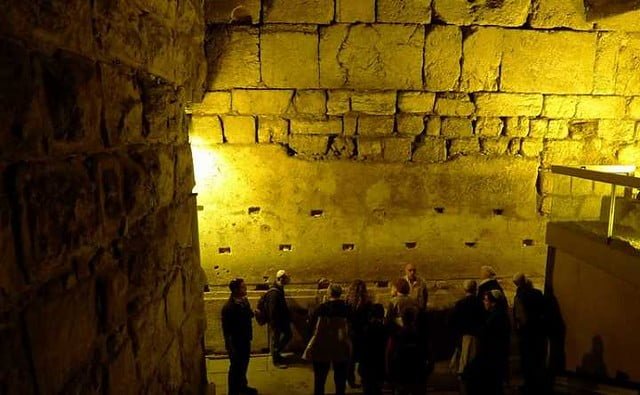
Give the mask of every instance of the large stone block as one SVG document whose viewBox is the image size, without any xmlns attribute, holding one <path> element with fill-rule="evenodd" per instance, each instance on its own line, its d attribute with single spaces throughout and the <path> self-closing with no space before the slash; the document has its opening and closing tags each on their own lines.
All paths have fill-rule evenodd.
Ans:
<svg viewBox="0 0 640 395">
<path fill-rule="evenodd" d="M 223 116 L 222 118 L 225 142 L 233 144 L 252 144 L 256 143 L 256 122 L 254 116 Z"/>
<path fill-rule="evenodd" d="M 211 90 L 239 87 L 257 87 L 262 79 L 260 75 L 259 32 L 258 28 L 238 26 L 219 26 L 209 30 L 206 41 L 208 85 Z"/>
<path fill-rule="evenodd" d="M 189 196 L 192 193 L 195 186 L 194 165 L 194 156 L 193 156 L 190 144 L 186 144 L 180 147 L 176 147 L 175 182 L 175 190 L 176 198 Z"/>
<path fill-rule="evenodd" d="M 575 120 L 570 122 L 569 127 L 569 134 L 570 138 L 579 140 L 586 139 L 592 139 L 598 137 L 599 120 Z"/>
<path fill-rule="evenodd" d="M 542 162 L 543 166 L 547 167 L 551 165 L 582 165 L 586 163 L 593 164 L 615 164 L 615 158 L 612 152 L 607 151 L 606 147 L 600 139 L 587 139 L 585 140 L 549 140 L 545 142 L 542 154 Z"/>
<path fill-rule="evenodd" d="M 257 89 L 253 90 L 235 89 L 232 92 L 233 111 L 240 114 L 271 115 L 280 115 L 286 113 L 292 103 L 293 95 L 293 90 L 273 90 Z"/>
<path fill-rule="evenodd" d="M 576 108 L 576 117 L 584 119 L 619 119 L 624 117 L 626 109 L 626 101 L 624 97 L 618 96 L 579 96 Z"/>
<path fill-rule="evenodd" d="M 383 139 L 383 157 L 385 161 L 398 162 L 405 162 L 411 160 L 412 150 L 413 138 L 409 137 L 388 137 Z"/>
<path fill-rule="evenodd" d="M 475 99 L 477 114 L 481 116 L 539 116 L 542 110 L 543 96 L 539 94 L 521 94 L 499 93 L 479 93 L 475 95 Z"/>
<path fill-rule="evenodd" d="M 341 115 L 350 112 L 350 99 L 352 92 L 347 90 L 328 90 L 327 107 L 327 115 Z"/>
<path fill-rule="evenodd" d="M 460 75 L 460 59 L 462 55 L 462 32 L 457 26 L 443 25 L 433 25 L 427 32 L 425 46 L 424 74 L 425 78 L 425 85 L 427 89 L 438 91 L 449 91 L 456 90 L 458 86 Z"/>
<path fill-rule="evenodd" d="M 334 14 L 334 0 L 272 0 L 263 4 L 263 21 L 269 23 L 297 23 L 320 24 L 329 24 L 333 20 Z"/>
<path fill-rule="evenodd" d="M 442 118 L 440 117 L 431 116 L 427 118 L 426 123 L 426 132 L 427 136 L 439 136 L 441 133 L 442 122 Z"/>
<path fill-rule="evenodd" d="M 357 139 L 357 145 L 358 159 L 363 160 L 381 160 L 383 153 L 383 141 L 379 139 L 363 137 L 359 136 Z"/>
<path fill-rule="evenodd" d="M 371 116 L 363 115 L 358 117 L 358 135 L 363 136 L 376 136 L 389 135 L 394 132 L 394 116 Z"/>
<path fill-rule="evenodd" d="M 401 112 L 414 113 L 429 113 L 433 112 L 436 95 L 431 92 L 407 91 L 398 93 L 398 108 Z"/>
<path fill-rule="evenodd" d="M 309 116 L 324 116 L 327 112 L 327 93 L 323 90 L 297 90 L 293 101 L 295 112 L 299 114 L 305 114 Z"/>
<path fill-rule="evenodd" d="M 467 94 L 459 93 L 450 93 L 448 94 L 442 94 L 438 96 L 435 106 L 435 112 L 440 115 L 447 116 L 469 116 L 473 114 L 475 110 L 475 106 Z"/>
<path fill-rule="evenodd" d="M 351 110 L 357 112 L 376 115 L 391 115 L 396 113 L 396 98 L 397 96 L 395 91 L 375 92 L 369 92 L 355 91 L 351 96 Z"/>
<path fill-rule="evenodd" d="M 119 236 L 125 213 L 124 205 L 123 186 L 123 177 L 121 165 L 117 157 L 105 154 L 99 154 L 90 158 L 88 162 L 93 170 L 92 177 L 96 180 L 99 199 L 99 213 L 102 226 L 103 236 L 108 239 L 114 239 Z"/>
<path fill-rule="evenodd" d="M 507 137 L 500 137 L 496 138 L 480 138 L 480 147 L 481 153 L 488 155 L 501 155 L 505 154 L 509 145 L 511 138 Z"/>
<path fill-rule="evenodd" d="M 537 0 L 533 6 L 531 16 L 531 26 L 535 28 L 551 29 L 552 28 L 570 28 L 580 30 L 592 30 L 593 24 L 588 21 L 585 9 L 585 4 L 583 0 Z"/>
<path fill-rule="evenodd" d="M 377 11 L 376 13 L 378 22 L 399 23 L 407 23 L 426 24 L 431 21 L 431 0 L 377 0 Z"/>
<path fill-rule="evenodd" d="M 478 138 L 457 138 L 450 141 L 449 154 L 451 156 L 460 156 L 471 155 L 476 154 L 480 152 L 480 144 Z"/>
<path fill-rule="evenodd" d="M 530 122 L 529 118 L 523 117 L 517 117 L 513 118 L 507 118 L 505 124 L 505 131 L 507 136 L 516 137 L 525 137 L 529 134 L 530 128 Z"/>
<path fill-rule="evenodd" d="M 348 136 L 336 136 L 331 143 L 330 149 L 330 153 L 333 157 L 338 159 L 342 158 L 347 159 L 352 159 L 356 157 L 356 142 L 354 137 Z"/>
<path fill-rule="evenodd" d="M 472 120 L 468 118 L 454 117 L 447 117 L 442 119 L 441 135 L 449 137 L 464 137 L 473 135 L 473 127 Z"/>
<path fill-rule="evenodd" d="M 466 0 L 434 0 L 433 6 L 436 15 L 442 20 L 448 23 L 459 25 L 476 25 L 521 26 L 526 22 L 528 15 L 531 1 L 525 0 L 488 1 L 481 3 L 469 2 Z"/>
<path fill-rule="evenodd" d="M 329 136 L 325 135 L 308 135 L 294 134 L 290 136 L 288 144 L 290 149 L 294 151 L 298 155 L 304 157 L 320 157 L 325 155 L 329 148 Z"/>
<path fill-rule="evenodd" d="M 424 115 L 408 114 L 398 114 L 396 117 L 396 126 L 397 132 L 401 134 L 414 135 L 419 135 L 424 131 L 425 127 Z"/>
<path fill-rule="evenodd" d="M 523 139 L 521 146 L 521 152 L 523 156 L 528 157 L 539 157 L 541 152 L 543 151 L 544 145 L 542 139 L 536 139 L 531 138 L 527 139 Z"/>
<path fill-rule="evenodd" d="M 422 71 L 424 39 L 424 26 L 418 26 L 382 24 L 376 25 L 362 25 L 335 25 L 320 29 L 320 82 L 322 87 L 332 88 L 349 87 L 365 89 L 422 89 Z"/>
<path fill-rule="evenodd" d="M 597 46 L 594 73 L 594 88 L 593 93 L 598 94 L 616 94 L 616 83 L 618 76 L 618 65 L 620 52 L 621 48 L 628 39 L 627 34 L 619 32 L 598 32 L 597 39 Z"/>
<path fill-rule="evenodd" d="M 191 111 L 193 115 L 206 115 L 225 114 L 231 112 L 231 92 L 227 91 L 210 91 L 205 93 L 201 102 L 191 104 Z"/>
<path fill-rule="evenodd" d="M 531 120 L 530 126 L 531 125 L 529 137 L 537 138 L 558 139 L 566 139 L 569 135 L 569 125 L 567 120 L 551 120 L 542 118 Z"/>
<path fill-rule="evenodd" d="M 208 0 L 204 2 L 205 20 L 206 24 L 223 23 L 230 23 L 255 24 L 260 23 L 261 0 Z"/>
<path fill-rule="evenodd" d="M 497 91 L 500 77 L 500 68 L 502 60 L 502 52 L 504 44 L 504 39 L 505 29 L 490 27 L 486 28 L 482 27 L 471 28 L 471 33 L 464 39 L 463 46 L 463 59 L 462 68 L 461 89 L 468 92 L 481 91 Z"/>
<path fill-rule="evenodd" d="M 578 96 L 571 96 L 545 95 L 542 115 L 549 118 L 573 118 L 576 114 L 576 109 L 578 101 Z"/>
<path fill-rule="evenodd" d="M 375 6 L 376 0 L 336 0 L 336 22 L 375 22 Z"/>
<path fill-rule="evenodd" d="M 212 116 L 192 116 L 191 121 L 191 125 L 189 133 L 191 143 L 198 145 L 209 144 L 219 144 L 224 142 L 224 135 L 221 120 L 219 116 L 214 115 Z"/>
<path fill-rule="evenodd" d="M 331 117 L 325 120 L 292 119 L 290 123 L 290 129 L 292 134 L 305 134 L 309 135 L 318 134 L 324 134 L 328 135 L 333 134 L 342 134 L 342 122 L 341 118 Z"/>
<path fill-rule="evenodd" d="M 504 49 L 501 72 L 501 90 L 513 92 L 572 93 L 591 93 L 593 86 L 593 72 L 595 63 L 596 41 L 596 35 L 592 33 L 509 30 L 505 32 Z M 571 78 L 566 77 L 571 74 Z"/>
<path fill-rule="evenodd" d="M 621 45 L 617 57 L 617 65 L 615 69 L 610 69 L 609 72 L 615 71 L 615 93 L 625 95 L 635 95 L 640 94 L 640 76 L 637 71 L 640 67 L 640 59 L 637 54 L 640 53 L 640 35 L 636 34 L 630 34 L 621 42 L 625 45 Z"/>
<path fill-rule="evenodd" d="M 186 139 L 185 116 L 184 109 L 185 105 L 184 96 L 184 91 L 167 81 L 160 80 L 150 75 L 139 76 L 139 83 L 141 87 L 143 126 L 143 134 L 147 141 L 164 143 L 173 142 L 183 137 Z"/>
<path fill-rule="evenodd" d="M 628 99 L 627 112 L 627 117 L 634 119 L 640 119 L 640 97 L 634 97 Z"/>
<path fill-rule="evenodd" d="M 297 25 L 280 26 L 272 25 L 261 28 L 260 50 L 262 73 L 262 78 L 265 84 L 270 87 L 277 87 L 314 88 L 318 87 L 318 34 L 315 26 Z"/>
<path fill-rule="evenodd" d="M 422 162 L 429 163 L 442 162 L 447 159 L 447 155 L 446 140 L 437 138 L 426 138 L 421 144 L 417 146 L 412 158 L 413 162 Z"/>
<path fill-rule="evenodd" d="M 146 309 L 131 317 L 129 327 L 132 334 L 134 354 L 137 368 L 140 373 L 139 379 L 146 383 L 152 376 L 156 370 L 162 357 L 166 352 L 172 337 L 166 322 L 165 304 L 163 300 L 153 302 L 146 306 Z"/>
<path fill-rule="evenodd" d="M 606 140 L 611 140 L 617 142 L 633 142 L 636 138 L 636 126 L 637 122 L 633 120 L 599 120 L 598 136 Z"/>
<path fill-rule="evenodd" d="M 103 120 L 108 146 L 116 146 L 122 143 L 134 143 L 143 141 L 142 111 L 141 90 L 135 77 L 134 71 L 104 64 L 100 64 L 101 78 L 109 83 L 103 84 L 102 94 L 104 115 Z"/>
<path fill-rule="evenodd" d="M 503 130 L 504 126 L 503 122 L 501 118 L 493 118 L 481 117 L 476 121 L 475 130 L 475 135 L 489 137 L 497 137 L 501 135 Z"/>
</svg>

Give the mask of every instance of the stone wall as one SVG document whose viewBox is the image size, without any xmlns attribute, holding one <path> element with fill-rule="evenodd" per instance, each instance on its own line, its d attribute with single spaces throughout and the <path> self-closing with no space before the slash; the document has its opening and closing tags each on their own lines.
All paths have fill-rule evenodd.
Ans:
<svg viewBox="0 0 640 395">
<path fill-rule="evenodd" d="M 202 273 L 194 244 L 195 201 L 191 194 L 194 183 L 192 161 L 183 106 L 187 101 L 200 98 L 204 73 L 204 16 L 200 0 L 143 1 L 81 0 L 25 1 L 3 2 L 0 28 L 0 394 L 63 393 L 89 394 L 157 393 L 201 393 L 204 387 Z"/>
<path fill-rule="evenodd" d="M 384 278 L 398 274 L 399 261 L 412 260 L 425 265 L 420 270 L 432 278 L 476 275 L 479 263 L 493 263 L 505 276 L 521 269 L 534 274 L 544 274 L 544 227 L 551 209 L 552 181 L 547 172 L 551 164 L 640 164 L 640 145 L 637 132 L 640 115 L 640 79 L 638 75 L 640 44 L 639 10 L 624 13 L 614 10 L 587 15 L 582 0 L 520 0 L 473 2 L 462 0 L 233 0 L 210 0 L 206 3 L 208 76 L 208 91 L 202 104 L 193 108 L 192 142 L 203 163 L 195 162 L 199 192 L 203 265 L 212 283 L 223 283 L 233 275 L 243 275 L 260 282 L 282 265 L 297 273 L 298 281 L 314 281 L 318 276 Z M 600 210 L 601 192 L 590 183 L 574 183 L 561 193 L 567 216 Z M 312 223 L 309 212 L 321 208 L 325 215 Z M 417 240 L 417 248 L 404 247 Z"/>
</svg>

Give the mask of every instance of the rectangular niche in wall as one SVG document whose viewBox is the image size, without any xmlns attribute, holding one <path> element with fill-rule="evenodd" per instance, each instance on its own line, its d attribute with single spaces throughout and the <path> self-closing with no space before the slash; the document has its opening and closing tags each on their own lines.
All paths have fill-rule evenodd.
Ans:
<svg viewBox="0 0 640 395">
<path fill-rule="evenodd" d="M 290 244 L 280 244 L 279 247 L 279 251 L 286 252 L 288 252 L 292 251 L 292 245 Z"/>
<path fill-rule="evenodd" d="M 404 243 L 406 248 L 409 249 L 415 249 L 417 246 L 417 242 L 413 241 L 409 241 Z"/>
<path fill-rule="evenodd" d="M 221 254 L 231 254 L 231 247 L 222 247 L 218 248 L 218 253 Z"/>
<path fill-rule="evenodd" d="M 355 244 L 351 243 L 346 243 L 342 244 L 342 250 L 345 251 L 351 251 L 355 250 Z"/>
<path fill-rule="evenodd" d="M 321 217 L 324 215 L 324 211 L 321 209 L 312 209 L 310 212 L 310 216 L 316 218 Z"/>
</svg>

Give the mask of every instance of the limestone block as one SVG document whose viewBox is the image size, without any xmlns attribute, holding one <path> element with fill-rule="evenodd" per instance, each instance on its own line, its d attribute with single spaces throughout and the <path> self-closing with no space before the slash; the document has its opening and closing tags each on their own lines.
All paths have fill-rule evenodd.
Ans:
<svg viewBox="0 0 640 395">
<path fill-rule="evenodd" d="M 596 22 L 599 29 L 605 30 L 637 32 L 640 31 L 640 27 L 637 22 L 640 18 L 640 10 L 628 10 L 627 12 L 623 12 L 616 15 L 604 16 L 600 16 L 596 18 Z M 620 2 L 619 4 L 634 4 L 632 3 Z"/>
<path fill-rule="evenodd" d="M 520 138 L 512 138 L 509 142 L 509 144 L 507 148 L 507 153 L 510 155 L 519 155 L 521 151 L 522 139 Z"/>
<path fill-rule="evenodd" d="M 549 140 L 545 142 L 543 153 L 543 166 L 558 165 L 576 165 L 588 163 L 591 164 L 613 164 L 615 160 L 613 154 L 607 151 L 601 140 L 597 139 L 586 139 L 584 140 Z"/>
<path fill-rule="evenodd" d="M 460 59 L 462 55 L 462 35 L 461 30 L 457 26 L 445 25 L 433 25 L 427 32 L 425 45 L 424 62 L 424 67 L 425 85 L 427 89 L 439 91 L 451 91 L 457 89 L 460 76 Z"/>
<path fill-rule="evenodd" d="M 615 93 L 623 95 L 636 95 L 640 94 L 640 76 L 637 71 L 640 67 L 640 59 L 637 55 L 640 51 L 640 35 L 634 34 L 626 36 L 626 39 L 622 40 L 617 58 L 617 66 L 609 70 L 610 73 L 615 70 L 613 77 L 615 80 Z M 633 25 L 638 25 L 637 20 Z"/>
<path fill-rule="evenodd" d="M 429 92 L 407 91 L 398 93 L 398 107 L 401 112 L 416 113 L 429 113 L 433 112 L 436 94 Z"/>
<path fill-rule="evenodd" d="M 481 153 L 488 155 L 502 155 L 506 152 L 511 139 L 507 137 L 501 137 L 497 138 L 480 138 Z"/>
<path fill-rule="evenodd" d="M 376 115 L 390 115 L 395 114 L 396 108 L 396 98 L 397 96 L 395 91 L 375 92 L 369 92 L 355 91 L 351 96 L 351 110 L 357 112 Z"/>
<path fill-rule="evenodd" d="M 350 87 L 364 89 L 422 89 L 422 70 L 424 39 L 424 26 L 382 24 L 374 25 L 338 25 L 320 28 L 320 82 L 322 87 L 331 88 Z"/>
<path fill-rule="evenodd" d="M 502 119 L 498 118 L 493 118 L 481 117 L 477 119 L 475 127 L 475 135 L 486 137 L 497 137 L 501 135 L 503 130 L 504 126 Z"/>
<path fill-rule="evenodd" d="M 146 138 L 146 141 L 151 141 L 165 143 L 172 142 L 186 136 L 181 134 L 187 130 L 184 109 L 184 91 L 176 88 L 173 84 L 158 79 L 150 75 L 143 75 L 138 77 L 141 87 L 143 126 L 143 134 Z"/>
<path fill-rule="evenodd" d="M 530 1 L 524 0 L 508 0 L 497 2 L 491 2 L 489 1 L 481 3 L 469 2 L 466 0 L 434 0 L 433 4 L 434 12 L 439 18 L 447 23 L 459 25 L 477 25 L 520 26 L 526 22 L 528 16 L 530 5 Z"/>
<path fill-rule="evenodd" d="M 640 119 L 640 97 L 633 97 L 628 99 L 627 106 L 627 117 L 634 119 Z"/>
<path fill-rule="evenodd" d="M 441 135 L 449 137 L 465 137 L 473 135 L 473 127 L 472 120 L 468 118 L 450 117 L 442 118 Z"/>
<path fill-rule="evenodd" d="M 576 117 L 584 119 L 618 119 L 624 117 L 626 109 L 626 101 L 624 97 L 618 96 L 579 96 L 577 105 L 576 106 Z"/>
<path fill-rule="evenodd" d="M 207 24 L 222 23 L 260 24 L 260 20 L 261 4 L 260 0 L 208 0 L 204 2 L 205 20 Z"/>
<path fill-rule="evenodd" d="M 585 4 L 583 0 L 539 0 L 533 4 L 531 19 L 531 27 L 547 29 L 562 27 L 571 28 L 577 30 L 589 30 L 593 28 L 592 23 L 588 22 L 585 10 Z"/>
<path fill-rule="evenodd" d="M 620 32 L 598 32 L 597 37 L 597 46 L 594 73 L 594 88 L 593 93 L 598 94 L 616 94 L 616 81 L 619 76 L 618 69 L 619 58 L 621 47 L 627 45 L 628 39 L 628 35 Z"/>
<path fill-rule="evenodd" d="M 398 162 L 405 162 L 411 160 L 413 138 L 409 137 L 389 137 L 383 139 L 383 157 L 385 161 Z"/>
<path fill-rule="evenodd" d="M 407 114 L 398 114 L 396 117 L 396 126 L 397 132 L 401 134 L 414 135 L 418 135 L 422 133 L 425 129 L 425 124 L 423 115 Z"/>
<path fill-rule="evenodd" d="M 461 116 L 463 117 L 472 115 L 475 110 L 475 106 L 467 94 L 461 93 L 451 93 L 447 94 L 442 94 L 438 95 L 435 107 L 435 112 L 440 115 L 449 116 Z"/>
<path fill-rule="evenodd" d="M 341 159 L 339 158 L 351 159 L 356 157 L 356 138 L 349 136 L 339 136 L 332 140 L 331 145 L 329 150 L 331 155 L 335 158 Z"/>
<path fill-rule="evenodd" d="M 130 319 L 130 326 L 132 329 L 134 338 L 137 339 L 136 362 L 137 367 L 140 373 L 140 379 L 149 380 L 155 371 L 171 340 L 171 336 L 166 324 L 165 313 L 165 305 L 162 300 L 152 302 L 146 309 Z"/>
<path fill-rule="evenodd" d="M 222 116 L 224 134 L 225 142 L 233 144 L 252 144 L 256 143 L 256 124 L 254 116 Z"/>
<path fill-rule="evenodd" d="M 599 123 L 597 120 L 580 120 L 576 121 L 572 121 L 569 126 L 569 136 L 573 139 L 586 139 L 593 138 L 597 137 L 598 133 L 598 129 Z"/>
<path fill-rule="evenodd" d="M 103 122 L 109 145 L 114 146 L 127 142 L 141 142 L 145 139 L 142 134 L 142 110 L 141 91 L 136 79 L 134 73 L 123 68 L 101 64 L 100 67 L 102 80 L 110 83 L 103 84 L 102 95 L 104 106 Z"/>
<path fill-rule="evenodd" d="M 378 160 L 382 159 L 383 149 L 383 142 L 381 139 L 377 139 L 364 137 L 358 137 L 357 140 L 358 159 L 363 160 Z"/>
<path fill-rule="evenodd" d="M 343 134 L 347 136 L 351 136 L 356 135 L 357 131 L 358 123 L 358 115 L 355 113 L 348 113 L 343 116 Z"/>
<path fill-rule="evenodd" d="M 501 73 L 501 90 L 513 92 L 575 93 L 591 93 L 593 89 L 593 72 L 595 63 L 596 41 L 596 35 L 592 33 L 584 33 L 563 31 L 557 32 L 513 30 L 505 31 L 504 46 Z"/>
<path fill-rule="evenodd" d="M 267 23 L 297 23 L 320 24 L 328 24 L 332 22 L 334 15 L 334 0 L 272 0 L 263 4 L 263 20 Z"/>
<path fill-rule="evenodd" d="M 327 112 L 327 98 L 326 91 L 322 90 L 297 90 L 293 102 L 296 114 L 306 114 L 312 116 L 324 116 Z"/>
<path fill-rule="evenodd" d="M 442 122 L 442 118 L 433 116 L 434 117 L 428 117 L 426 121 L 426 134 L 429 136 L 437 136 L 441 135 Z"/>
<path fill-rule="evenodd" d="M 267 86 L 281 88 L 294 87 L 299 89 L 306 88 L 318 88 L 318 40 L 316 26 L 292 25 L 282 26 L 272 25 L 263 27 L 261 31 L 260 48 L 262 79 Z"/>
<path fill-rule="evenodd" d="M 230 112 L 231 108 L 231 92 L 227 91 L 210 91 L 206 92 L 201 102 L 192 104 L 192 114 L 197 115 L 206 115 L 225 114 Z"/>
<path fill-rule="evenodd" d="M 618 157 L 619 163 L 626 164 L 634 164 L 636 165 L 640 164 L 640 145 L 636 143 L 637 144 L 623 146 L 618 152 Z"/>
<path fill-rule="evenodd" d="M 539 119 L 534 119 L 530 121 L 530 130 L 529 137 L 540 138 L 544 138 L 547 133 L 549 122 L 549 120 L 545 118 Z"/>
<path fill-rule="evenodd" d="M 452 156 L 469 155 L 476 154 L 480 152 L 480 146 L 478 138 L 457 138 L 451 140 L 451 144 L 449 148 L 449 155 Z"/>
<path fill-rule="evenodd" d="M 567 120 L 552 120 L 541 118 L 543 119 L 537 119 L 531 120 L 531 128 L 529 136 L 536 138 L 559 139 L 566 139 L 569 135 L 569 124 Z"/>
<path fill-rule="evenodd" d="M 539 94 L 521 94 L 499 93 L 479 93 L 475 95 L 476 110 L 478 115 L 483 116 L 539 116 L 542 110 L 543 96 Z"/>
<path fill-rule="evenodd" d="M 631 142 L 635 140 L 636 126 L 637 121 L 631 120 L 600 120 L 597 135 L 605 140 L 610 140 L 618 142 Z"/>
<path fill-rule="evenodd" d="M 198 145 L 209 144 L 218 144 L 223 143 L 224 137 L 221 120 L 220 120 L 219 116 L 200 116 L 194 115 L 191 119 L 191 125 L 189 133 L 191 143 Z"/>
<path fill-rule="evenodd" d="M 417 162 L 432 163 L 445 161 L 447 158 L 446 139 L 428 137 L 418 146 L 413 154 L 412 161 Z"/>
<path fill-rule="evenodd" d="M 350 105 L 350 98 L 352 92 L 347 90 L 328 90 L 327 107 L 327 115 L 341 115 L 346 113 L 351 110 Z"/>
<path fill-rule="evenodd" d="M 208 65 L 207 69 L 209 89 L 218 90 L 239 87 L 257 87 L 260 83 L 259 32 L 258 28 L 239 26 L 221 26 L 210 31 L 206 45 Z"/>
<path fill-rule="evenodd" d="M 375 0 L 336 0 L 336 22 L 375 22 Z"/>
<path fill-rule="evenodd" d="M 431 22 L 431 0 L 377 0 L 377 22 L 400 23 L 407 23 L 426 24 Z"/>
<path fill-rule="evenodd" d="M 549 118 L 573 118 L 576 114 L 576 109 L 578 101 L 578 96 L 573 96 L 545 95 L 544 98 L 544 103 L 542 115 Z"/>
<path fill-rule="evenodd" d="M 373 136 L 388 135 L 393 133 L 394 129 L 394 124 L 395 118 L 392 116 L 377 116 L 363 115 L 358 118 L 358 135 L 363 136 Z"/>
<path fill-rule="evenodd" d="M 290 129 L 292 134 L 305 134 L 309 135 L 320 134 L 342 134 L 342 119 L 335 117 L 331 117 L 325 120 L 294 119 L 290 120 Z"/>
<path fill-rule="evenodd" d="M 258 89 L 234 89 L 232 92 L 232 107 L 234 112 L 240 114 L 280 115 L 287 112 L 291 104 L 294 92 L 293 90 L 280 90 Z"/>
<path fill-rule="evenodd" d="M 538 157 L 542 151 L 544 146 L 542 139 L 537 139 L 530 138 L 522 140 L 521 149 L 522 154 L 526 157 Z"/>
<path fill-rule="evenodd" d="M 497 91 L 500 74 L 500 68 L 503 54 L 505 29 L 490 27 L 486 28 L 482 27 L 471 28 L 471 34 L 465 38 L 463 44 L 463 56 L 461 86 L 461 90 L 470 92 L 481 91 Z"/>
<path fill-rule="evenodd" d="M 285 143 L 288 141 L 289 127 L 289 122 L 285 119 L 273 117 L 258 116 L 258 143 Z"/>
<path fill-rule="evenodd" d="M 512 118 L 506 118 L 505 127 L 505 135 L 513 137 L 525 137 L 529 134 L 530 128 L 530 122 L 529 118 L 523 117 L 514 117 Z"/>
</svg>

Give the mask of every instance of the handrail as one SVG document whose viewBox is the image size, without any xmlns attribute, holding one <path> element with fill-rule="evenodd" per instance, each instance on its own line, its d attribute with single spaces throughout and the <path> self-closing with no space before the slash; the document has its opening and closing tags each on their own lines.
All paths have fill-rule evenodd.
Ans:
<svg viewBox="0 0 640 395">
<path fill-rule="evenodd" d="M 635 176 L 618 174 L 619 173 L 634 173 L 636 168 L 633 166 L 582 166 L 578 167 L 554 165 L 550 167 L 552 173 L 559 174 L 606 183 L 633 188 L 640 188 L 640 178 Z M 593 169 L 603 169 L 601 170 L 591 170 Z M 610 171 L 602 171 L 606 169 Z"/>
</svg>

